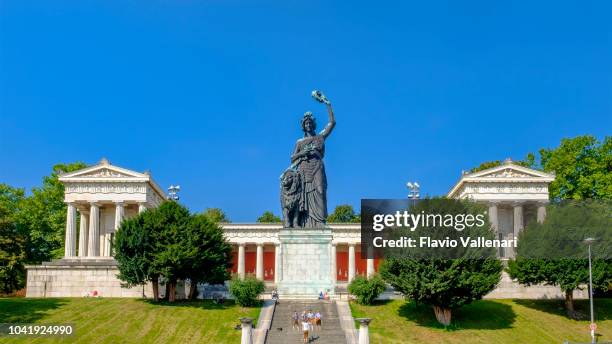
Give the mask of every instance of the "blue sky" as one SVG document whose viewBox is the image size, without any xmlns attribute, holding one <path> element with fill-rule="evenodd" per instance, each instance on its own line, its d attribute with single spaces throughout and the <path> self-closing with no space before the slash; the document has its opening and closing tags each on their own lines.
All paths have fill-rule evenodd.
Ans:
<svg viewBox="0 0 612 344">
<path fill-rule="evenodd" d="M 130 1 L 125 3 L 102 1 L 2 1 L 0 9 L 0 182 L 29 189 L 38 185 L 54 163 L 80 161 L 94 164 L 103 156 L 116 165 L 140 171 L 150 169 L 160 186 L 180 183 L 182 201 L 194 211 L 216 206 L 225 210 L 233 221 L 254 221 L 265 209 L 279 213 L 278 176 L 287 166 L 296 139 L 301 136 L 299 121 L 306 110 L 314 111 L 321 129 L 326 121 L 325 108 L 311 99 L 310 90 L 321 88 L 333 102 L 338 124 L 326 147 L 329 208 L 346 202 L 358 206 L 361 198 L 401 198 L 407 195 L 406 180 L 419 180 L 424 194 L 445 194 L 459 178 L 461 172 L 487 160 L 522 157 L 541 148 L 557 146 L 561 138 L 590 133 L 600 138 L 612 131 L 612 7 L 610 2 L 483 2 L 262 1 L 217 1 Z"/>
</svg>

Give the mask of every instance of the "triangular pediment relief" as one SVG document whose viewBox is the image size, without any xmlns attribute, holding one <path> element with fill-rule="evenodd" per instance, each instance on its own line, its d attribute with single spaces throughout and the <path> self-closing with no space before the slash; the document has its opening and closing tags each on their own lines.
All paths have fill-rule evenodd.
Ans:
<svg viewBox="0 0 612 344">
<path fill-rule="evenodd" d="M 94 177 L 111 178 L 115 178 L 136 177 L 133 175 L 129 175 L 124 173 L 118 172 L 108 168 L 102 168 L 102 169 L 79 175 L 77 176 L 80 177 Z"/>
<path fill-rule="evenodd" d="M 61 175 L 60 180 L 64 181 L 74 179 L 106 179 L 139 178 L 147 179 L 150 177 L 146 174 L 140 173 L 108 164 L 99 164 L 94 166 Z"/>
<path fill-rule="evenodd" d="M 488 173 L 487 174 L 478 176 L 480 178 L 528 178 L 539 177 L 539 176 L 534 174 L 526 173 L 510 168 L 506 168 L 504 169 L 499 171 Z"/>
<path fill-rule="evenodd" d="M 502 165 L 488 169 L 465 175 L 466 178 L 473 179 L 528 179 L 541 178 L 548 179 L 553 178 L 555 176 L 544 172 L 521 166 L 507 163 Z"/>
</svg>

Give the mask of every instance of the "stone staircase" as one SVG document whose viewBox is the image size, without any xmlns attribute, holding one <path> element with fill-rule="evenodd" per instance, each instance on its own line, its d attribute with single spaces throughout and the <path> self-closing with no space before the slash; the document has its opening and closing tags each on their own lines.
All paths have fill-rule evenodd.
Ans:
<svg viewBox="0 0 612 344">
<path fill-rule="evenodd" d="M 300 329 L 293 329 L 291 317 L 295 310 L 301 315 L 302 310 L 308 310 L 312 308 L 313 312 L 320 311 L 322 315 L 322 325 L 320 330 L 316 328 L 310 332 L 310 336 L 315 338 L 309 342 L 315 344 L 346 344 L 346 338 L 339 319 L 335 301 L 321 300 L 289 300 L 281 299 L 276 306 L 271 326 L 267 336 L 266 344 L 299 344 L 303 343 L 303 334 L 300 320 Z"/>
</svg>

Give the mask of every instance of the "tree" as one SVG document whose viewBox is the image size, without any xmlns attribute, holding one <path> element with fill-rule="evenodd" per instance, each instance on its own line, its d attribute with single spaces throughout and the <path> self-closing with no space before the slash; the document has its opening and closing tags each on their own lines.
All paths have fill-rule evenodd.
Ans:
<svg viewBox="0 0 612 344">
<path fill-rule="evenodd" d="M 555 179 L 549 186 L 550 197 L 554 200 L 571 199 L 612 199 L 612 136 L 606 136 L 602 143 L 592 136 L 580 136 L 573 138 L 564 138 L 559 147 L 552 149 L 540 149 L 540 164 L 544 171 L 555 173 Z"/>
<path fill-rule="evenodd" d="M 590 236 L 598 240 L 592 245 L 593 261 L 593 283 L 594 289 L 607 290 L 612 284 L 612 236 L 610 232 L 612 213 L 610 202 L 582 201 L 580 202 L 565 202 L 549 206 L 547 210 L 548 215 L 542 224 L 535 222 L 528 225 L 519 236 L 516 259 L 509 261 L 508 271 L 511 277 L 520 283 L 528 286 L 542 283 L 559 287 L 565 294 L 565 306 L 569 316 L 575 318 L 579 316 L 574 309 L 573 292 L 589 282 L 587 250 L 584 239 Z"/>
<path fill-rule="evenodd" d="M 207 208 L 202 214 L 206 216 L 211 220 L 216 223 L 228 223 L 232 222 L 230 220 L 223 211 L 219 208 Z"/>
<path fill-rule="evenodd" d="M 53 166 L 51 175 L 45 176 L 41 187 L 32 189 L 32 195 L 23 201 L 22 211 L 19 212 L 18 223 L 24 226 L 28 235 L 27 242 L 27 261 L 30 263 L 38 263 L 49 260 L 53 258 L 61 258 L 64 253 L 64 243 L 66 216 L 66 206 L 64 202 L 64 185 L 57 179 L 60 174 L 71 172 L 85 168 L 87 165 L 81 162 L 67 164 L 58 164 Z"/>
<path fill-rule="evenodd" d="M 368 278 L 361 276 L 356 276 L 351 282 L 348 287 L 348 291 L 352 294 L 357 296 L 357 302 L 364 305 L 371 305 L 380 294 L 386 290 L 386 286 L 382 278 L 377 274 L 376 274 Z"/>
<path fill-rule="evenodd" d="M 360 217 L 358 213 L 357 215 L 351 205 L 339 205 L 334 209 L 333 213 L 328 216 L 327 222 L 332 223 L 360 223 Z"/>
<path fill-rule="evenodd" d="M 388 249 L 385 254 L 386 258 L 380 266 L 380 273 L 384 280 L 409 299 L 432 306 L 437 320 L 445 326 L 450 325 L 452 310 L 480 299 L 496 287 L 501 277 L 502 264 L 495 256 L 495 249 L 459 245 L 455 246 L 433 247 L 398 248 Z M 384 233 L 390 233 L 392 239 L 407 237 L 419 242 L 419 238 L 425 236 L 433 240 L 452 239 L 459 243 L 461 239 L 481 237 L 485 239 L 494 239 L 487 216 L 481 216 L 482 223 L 475 225 L 480 221 L 472 221 L 485 211 L 484 206 L 473 201 L 438 198 L 420 200 L 409 208 L 410 214 L 440 215 L 440 222 L 423 223 L 418 229 L 396 228 Z M 470 220 L 473 226 L 462 228 L 456 225 L 461 223 L 466 224 L 469 215 L 475 217 Z M 451 218 L 457 220 L 454 225 L 445 223 Z"/>
<path fill-rule="evenodd" d="M 153 291 L 153 298 L 157 303 L 159 295 L 159 279 L 162 272 L 153 263 L 158 248 L 156 244 L 160 229 L 154 214 L 154 210 L 148 210 L 134 217 L 123 220 L 115 236 L 114 242 L 115 252 L 115 259 L 117 260 L 119 272 L 118 278 L 123 281 L 126 287 L 131 287 L 151 282 Z"/>
<path fill-rule="evenodd" d="M 258 297 L 265 289 L 264 282 L 253 277 L 248 276 L 243 279 L 237 278 L 232 279 L 230 283 L 229 290 L 231 294 L 235 299 L 238 304 L 243 307 L 250 307 L 255 306 L 258 302 Z"/>
<path fill-rule="evenodd" d="M 174 302 L 175 298 L 177 281 L 188 277 L 188 267 L 194 254 L 194 248 L 187 245 L 189 238 L 187 238 L 189 232 L 191 217 L 188 209 L 175 201 L 168 201 L 163 203 L 157 208 L 152 211 L 154 233 L 159 233 L 156 237 L 156 245 L 155 253 L 152 264 L 155 270 L 159 272 L 167 281 L 167 296 L 169 302 Z"/>
<path fill-rule="evenodd" d="M 406 297 L 432 306 L 437 320 L 442 324 L 446 326 L 450 325 L 452 310 L 480 299 L 495 288 L 500 279 L 502 267 L 499 260 L 490 258 L 477 260 L 473 259 L 410 259 L 393 258 L 383 261 L 380 267 L 380 272 L 384 279 L 398 291 L 402 292 Z"/>
<path fill-rule="evenodd" d="M 189 294 L 189 298 L 194 299 L 197 295 L 197 283 L 219 284 L 229 279 L 230 275 L 228 270 L 231 266 L 231 245 L 224 237 L 223 230 L 206 216 L 200 214 L 192 216 L 188 224 L 186 232 L 181 236 L 185 239 L 184 244 L 184 249 L 187 253 L 185 272 L 185 276 L 190 279 L 191 283 Z"/>
<path fill-rule="evenodd" d="M 279 223 L 281 222 L 281 218 L 273 214 L 273 212 L 269 211 L 265 211 L 257 220 L 258 223 Z"/>
<path fill-rule="evenodd" d="M 24 263 L 26 259 L 26 234 L 16 220 L 17 214 L 24 200 L 24 190 L 12 187 L 8 185 L 0 183 L 0 291 L 7 294 L 22 288 L 25 284 L 25 274 Z"/>
<path fill-rule="evenodd" d="M 570 138 L 563 138 L 558 148 L 543 148 L 539 150 L 539 162 L 537 162 L 534 153 L 529 153 L 525 159 L 514 163 L 523 166 L 538 169 L 555 174 L 555 179 L 549 186 L 550 198 L 554 200 L 573 199 L 612 199 L 612 136 L 606 136 L 602 142 L 589 135 Z M 474 172 L 502 165 L 501 160 L 485 162 L 469 171 Z"/>
</svg>

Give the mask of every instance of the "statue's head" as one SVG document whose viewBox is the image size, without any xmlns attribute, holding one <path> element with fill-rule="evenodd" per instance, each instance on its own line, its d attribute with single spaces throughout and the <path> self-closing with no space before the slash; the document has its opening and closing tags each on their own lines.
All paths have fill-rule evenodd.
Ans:
<svg viewBox="0 0 612 344">
<path fill-rule="evenodd" d="M 302 121 L 301 119 L 301 124 L 302 130 L 306 133 L 314 133 L 316 129 L 316 122 L 312 112 L 308 111 L 304 114 Z"/>
</svg>

